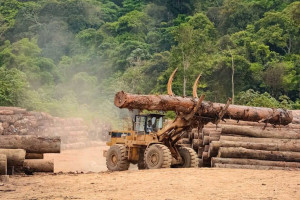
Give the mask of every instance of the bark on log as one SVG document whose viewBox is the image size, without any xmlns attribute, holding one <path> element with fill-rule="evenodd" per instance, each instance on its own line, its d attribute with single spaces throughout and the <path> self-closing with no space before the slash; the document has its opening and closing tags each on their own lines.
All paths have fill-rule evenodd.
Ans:
<svg viewBox="0 0 300 200">
<path fill-rule="evenodd" d="M 203 161 L 200 157 L 198 165 L 199 168 L 205 166 L 203 165 Z"/>
<path fill-rule="evenodd" d="M 204 152 L 208 152 L 209 148 L 209 145 L 205 145 L 204 148 Z"/>
<path fill-rule="evenodd" d="M 199 134 L 198 131 L 196 132 L 192 132 L 192 139 L 201 139 L 201 131 Z"/>
<path fill-rule="evenodd" d="M 295 142 L 291 141 L 287 142 L 267 143 L 263 142 L 257 143 L 259 142 L 252 143 L 254 142 L 249 142 L 229 141 L 214 141 L 210 143 L 210 145 L 209 156 L 212 157 L 216 156 L 220 147 L 241 147 L 249 149 L 263 150 L 270 151 L 285 151 L 300 152 L 300 142 Z"/>
<path fill-rule="evenodd" d="M 0 175 L 0 182 L 5 183 L 9 182 L 9 175 Z"/>
<path fill-rule="evenodd" d="M 246 158 L 251 159 L 266 160 L 283 161 L 300 162 L 300 152 L 295 152 L 275 151 L 256 150 L 241 148 L 243 147 L 219 147 L 218 157 L 229 158 Z"/>
<path fill-rule="evenodd" d="M 202 155 L 204 151 L 204 147 L 199 147 L 198 150 L 198 157 L 202 159 Z"/>
<path fill-rule="evenodd" d="M 25 169 L 31 172 L 48 172 L 53 173 L 54 171 L 54 164 L 53 160 L 45 160 L 35 159 L 31 159 L 29 160 L 25 160 L 23 166 Z"/>
<path fill-rule="evenodd" d="M 252 137 L 269 138 L 273 138 L 292 139 L 300 139 L 300 132 L 290 131 L 289 132 L 273 130 L 272 131 L 252 128 L 247 128 L 239 126 L 226 126 L 222 127 L 222 134 L 230 134 L 248 136 Z"/>
<path fill-rule="evenodd" d="M 241 169 L 249 169 L 266 170 L 288 170 L 299 171 L 300 169 L 298 168 L 281 167 L 271 166 L 252 165 L 245 165 L 229 164 L 220 164 L 219 163 L 215 164 L 215 167 L 218 168 L 224 168 Z"/>
<path fill-rule="evenodd" d="M 0 111 L 12 111 L 14 115 L 15 114 L 22 114 L 27 112 L 26 109 L 25 109 L 18 107 L 0 107 Z"/>
<path fill-rule="evenodd" d="M 193 139 L 192 141 L 192 145 L 193 149 L 197 149 L 202 146 L 203 142 L 201 139 Z"/>
<path fill-rule="evenodd" d="M 192 144 L 178 144 L 183 147 L 187 147 L 192 148 Z M 69 148 L 72 149 L 72 148 L 73 147 Z M 80 148 L 81 148 L 81 147 L 80 146 Z"/>
<path fill-rule="evenodd" d="M 285 126 L 275 126 L 275 128 L 273 124 L 269 124 L 256 122 L 242 121 L 231 120 L 227 119 L 226 122 L 221 121 L 218 125 L 218 127 L 224 125 L 231 125 L 244 126 L 259 127 L 263 128 L 264 127 L 271 128 L 275 129 L 274 128 L 281 130 L 281 129 L 285 130 L 300 129 L 300 125 L 295 124 L 291 124 L 295 121 L 294 120 L 295 117 L 293 113 L 293 121 L 289 124 Z M 215 126 L 217 126 L 211 123 L 210 123 L 208 124 L 207 124 L 206 128 Z"/>
<path fill-rule="evenodd" d="M 7 159 L 7 165 L 10 166 L 22 166 L 25 158 L 26 151 L 22 149 L 0 149 L 0 154 L 2 154 L 6 155 Z"/>
<path fill-rule="evenodd" d="M 299 144 L 300 140 L 296 139 L 288 139 L 270 138 L 258 138 L 248 137 L 230 136 L 226 136 L 222 135 L 220 138 L 220 141 L 231 141 L 248 142 L 266 143 L 281 143 L 292 142 L 296 144 Z"/>
<path fill-rule="evenodd" d="M 61 142 L 59 137 L 42 137 L 31 135 L 20 136 L 16 135 L 10 135 L 8 136 L 4 135 L 0 135 L 0 148 L 13 149 L 24 149 L 29 153 L 60 153 L 60 148 Z"/>
<path fill-rule="evenodd" d="M 11 110 L 0 110 L 0 115 L 12 115 L 15 113 Z"/>
<path fill-rule="evenodd" d="M 183 138 L 179 140 L 178 143 L 179 144 L 190 144 L 191 143 L 189 138 Z"/>
<path fill-rule="evenodd" d="M 215 136 L 213 137 L 209 137 L 209 143 L 213 142 L 214 141 L 219 141 L 220 137 L 221 136 Z"/>
<path fill-rule="evenodd" d="M 300 168 L 300 163 L 298 162 L 292 162 L 274 161 L 258 160 L 252 159 L 248 159 L 230 158 L 221 158 L 215 157 L 211 159 L 211 166 L 214 167 L 216 163 L 223 164 L 230 164 L 247 165 L 251 165 L 270 166 L 283 167 L 296 168 Z"/>
<path fill-rule="evenodd" d="M 204 136 L 203 139 L 203 146 L 210 144 L 209 143 L 209 141 L 210 137 L 208 136 Z"/>
<path fill-rule="evenodd" d="M 5 154 L 0 154 L 0 175 L 7 175 L 7 158 Z"/>
<path fill-rule="evenodd" d="M 134 109 L 145 110 L 143 109 L 150 110 L 174 111 L 186 113 L 190 113 L 198 101 L 191 98 L 185 98 L 177 96 L 161 95 L 138 95 L 126 93 L 122 91 L 116 94 L 114 102 L 117 107 L 122 108 Z M 230 105 L 226 112 L 224 116 L 225 119 L 231 119 L 249 121 L 266 121 L 273 124 L 281 124 L 286 125 L 290 123 L 293 119 L 292 112 L 281 109 L 264 108 L 260 107 L 254 107 L 235 105 Z M 201 107 L 198 112 L 202 114 L 200 116 L 214 118 L 222 111 L 225 106 L 225 104 L 206 102 L 202 102 Z"/>
<path fill-rule="evenodd" d="M 44 158 L 44 154 L 42 153 L 26 153 L 25 159 L 43 159 Z"/>
<path fill-rule="evenodd" d="M 202 159 L 205 160 L 207 160 L 209 158 L 208 153 L 208 152 L 203 151 L 202 155 Z"/>
</svg>

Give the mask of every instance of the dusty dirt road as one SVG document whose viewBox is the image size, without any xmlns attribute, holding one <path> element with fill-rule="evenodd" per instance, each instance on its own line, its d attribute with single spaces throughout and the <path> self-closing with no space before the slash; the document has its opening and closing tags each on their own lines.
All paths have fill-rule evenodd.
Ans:
<svg viewBox="0 0 300 200">
<path fill-rule="evenodd" d="M 135 166 L 131 167 L 129 171 L 119 172 L 106 172 L 105 160 L 102 156 L 102 150 L 106 148 L 105 146 L 96 147 L 77 150 L 67 150 L 58 155 L 46 155 L 46 159 L 55 159 L 55 174 L 37 174 L 33 176 L 16 176 L 10 177 L 10 182 L 5 184 L 0 184 L 0 200 L 12 199 L 21 200 L 46 199 L 76 199 L 117 200 L 122 199 L 127 200 L 152 200 L 211 199 L 234 199 L 261 199 L 265 200 L 300 199 L 300 171 L 276 171 L 233 169 L 211 169 L 207 168 L 195 169 L 171 169 L 149 170 L 138 171 Z M 69 171 L 87 172 L 85 174 L 67 173 Z M 58 172 L 63 170 L 63 174 Z"/>
<path fill-rule="evenodd" d="M 269 171 L 251 170 L 229 169 L 161 169 L 159 170 L 130 171 L 109 173 L 108 172 L 85 174 L 67 174 L 47 175 L 23 176 L 12 177 L 9 184 L 0 186 L 0 199 L 15 199 L 19 200 L 24 199 L 80 199 L 117 200 L 121 199 L 136 200 L 154 200 L 209 199 L 264 199 L 268 200 L 275 199 L 300 200 L 300 173 L 292 171 Z"/>
</svg>

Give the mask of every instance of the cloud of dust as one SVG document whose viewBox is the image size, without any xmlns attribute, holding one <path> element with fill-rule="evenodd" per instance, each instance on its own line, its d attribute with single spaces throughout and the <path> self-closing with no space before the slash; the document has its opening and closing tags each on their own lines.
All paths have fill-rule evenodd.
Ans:
<svg viewBox="0 0 300 200">
<path fill-rule="evenodd" d="M 86 172 L 91 171 L 95 172 L 106 171 L 105 159 L 102 154 L 103 150 L 108 148 L 104 141 L 109 139 L 108 132 L 112 129 L 123 129 L 131 126 L 130 114 L 127 109 L 122 110 L 114 106 L 114 97 L 115 93 L 122 89 L 111 83 L 109 78 L 113 75 L 109 68 L 109 62 L 102 59 L 101 52 L 92 52 L 98 47 L 92 47 L 88 45 L 82 45 L 80 38 L 77 37 L 79 32 L 75 33 L 70 30 L 70 26 L 63 18 L 58 16 L 56 17 L 39 16 L 47 19 L 39 33 L 38 44 L 42 51 L 43 56 L 52 59 L 58 67 L 58 71 L 61 75 L 61 80 L 56 86 L 52 96 L 56 104 L 49 112 L 53 115 L 65 118 L 74 117 L 83 118 L 87 126 L 89 127 L 86 133 L 88 141 L 84 146 L 79 145 L 76 148 L 76 143 L 86 143 L 82 137 L 76 139 L 76 136 L 69 136 L 74 142 L 70 142 L 68 138 L 62 142 L 65 145 L 74 144 L 71 149 L 64 150 L 59 154 L 47 154 L 45 158 L 51 158 L 55 160 L 55 172 L 81 171 Z M 92 7 L 84 7 L 84 12 L 91 15 L 96 13 Z M 99 144 L 90 145 L 91 141 L 98 141 Z"/>
</svg>

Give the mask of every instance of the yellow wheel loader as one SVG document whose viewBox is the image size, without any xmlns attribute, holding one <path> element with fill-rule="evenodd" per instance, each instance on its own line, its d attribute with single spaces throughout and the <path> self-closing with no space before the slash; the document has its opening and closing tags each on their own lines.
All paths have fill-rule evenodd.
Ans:
<svg viewBox="0 0 300 200">
<path fill-rule="evenodd" d="M 137 115 L 134 117 L 132 129 L 120 131 L 114 131 L 110 132 L 111 140 L 106 144 L 110 147 L 108 151 L 104 151 L 104 155 L 106 158 L 106 164 L 108 169 L 112 171 L 120 171 L 128 169 L 130 163 L 138 165 L 138 169 L 153 169 L 175 167 L 193 168 L 198 166 L 199 160 L 196 152 L 191 148 L 185 147 L 177 144 L 186 129 L 191 129 L 194 121 L 192 120 L 201 103 L 204 98 L 203 94 L 194 109 L 190 113 L 178 115 L 174 121 L 164 126 L 164 115 L 158 114 Z M 177 69 L 176 69 L 169 78 L 168 87 L 168 94 L 173 95 L 171 87 L 172 81 Z M 196 89 L 200 74 L 194 85 L 194 93 Z"/>
</svg>

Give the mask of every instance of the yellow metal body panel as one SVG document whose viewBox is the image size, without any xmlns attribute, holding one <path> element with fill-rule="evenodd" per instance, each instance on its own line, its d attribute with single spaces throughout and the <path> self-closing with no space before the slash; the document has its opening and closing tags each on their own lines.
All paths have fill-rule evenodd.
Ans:
<svg viewBox="0 0 300 200">
<path fill-rule="evenodd" d="M 117 144 L 124 144 L 126 147 L 128 151 L 128 160 L 134 163 L 136 163 L 139 159 L 139 153 L 141 149 L 144 149 L 151 144 L 156 143 L 160 143 L 157 138 L 156 134 L 152 133 L 147 134 L 145 133 L 139 132 L 141 133 L 137 133 L 134 131 L 114 131 L 110 132 L 111 136 L 115 133 L 116 135 L 117 133 L 121 135 L 120 137 L 112 137 L 110 141 L 106 143 L 109 147 L 110 146 Z"/>
</svg>

